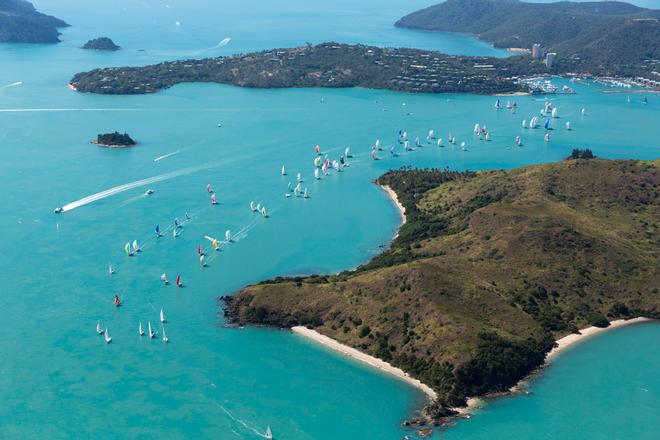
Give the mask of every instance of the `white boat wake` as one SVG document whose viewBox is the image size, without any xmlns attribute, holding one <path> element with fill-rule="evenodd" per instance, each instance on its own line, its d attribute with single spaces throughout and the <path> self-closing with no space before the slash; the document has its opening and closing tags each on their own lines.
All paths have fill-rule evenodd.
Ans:
<svg viewBox="0 0 660 440">
<path fill-rule="evenodd" d="M 23 83 L 22 81 L 18 81 L 13 83 L 0 87 L 0 89 L 5 89 L 22 85 Z"/>
<path fill-rule="evenodd" d="M 136 188 L 182 176 L 217 166 L 220 163 L 212 163 L 200 166 L 187 168 L 132 182 L 114 187 L 69 203 L 62 207 L 62 211 L 66 212 L 102 199 Z"/>
<path fill-rule="evenodd" d="M 0 112 L 5 113 L 13 113 L 36 112 L 140 112 L 144 111 L 143 109 L 127 108 L 58 108 L 14 108 L 12 109 L 0 109 Z"/>
<path fill-rule="evenodd" d="M 187 150 L 189 149 L 187 148 L 183 148 L 185 149 L 180 149 L 176 151 L 169 153 L 163 155 L 158 157 L 153 160 L 155 162 L 157 162 L 164 159 L 178 154 Z"/>
</svg>

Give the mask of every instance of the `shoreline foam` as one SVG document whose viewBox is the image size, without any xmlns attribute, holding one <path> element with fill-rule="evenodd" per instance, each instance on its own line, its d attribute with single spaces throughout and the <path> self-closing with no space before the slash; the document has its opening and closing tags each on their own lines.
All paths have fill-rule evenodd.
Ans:
<svg viewBox="0 0 660 440">
<path fill-rule="evenodd" d="M 339 342 L 314 330 L 301 326 L 296 326 L 291 329 L 294 333 L 347 356 L 380 370 L 406 382 L 424 393 L 430 400 L 437 400 L 437 393 L 427 385 L 418 380 L 413 378 L 403 371 L 382 360 L 364 353 L 356 349 Z"/>
</svg>

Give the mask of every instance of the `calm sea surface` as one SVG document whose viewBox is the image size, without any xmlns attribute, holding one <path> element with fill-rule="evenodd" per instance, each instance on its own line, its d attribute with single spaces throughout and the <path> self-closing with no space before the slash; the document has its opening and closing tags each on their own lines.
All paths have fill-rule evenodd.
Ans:
<svg viewBox="0 0 660 440">
<path fill-rule="evenodd" d="M 253 90 L 210 84 L 185 84 L 151 96 L 99 96 L 74 93 L 65 87 L 72 74 L 95 67 L 142 64 L 328 41 L 435 49 L 449 53 L 505 56 L 504 52 L 466 36 L 400 30 L 391 26 L 399 16 L 432 3 L 424 1 L 187 1 L 124 0 L 106 1 L 38 0 L 34 5 L 71 23 L 58 45 L 0 44 L 0 183 L 2 314 L 0 330 L 0 438 L 220 438 L 257 439 L 269 424 L 278 439 L 402 438 L 401 420 L 421 406 L 424 397 L 411 387 L 280 330 L 224 328 L 217 297 L 276 275 L 334 272 L 353 267 L 376 255 L 392 236 L 400 221 L 396 209 L 372 180 L 389 169 L 405 165 L 459 169 L 507 168 L 559 160 L 575 146 L 590 147 L 603 158 L 656 158 L 660 149 L 660 100 L 653 94 L 643 106 L 641 94 L 603 95 L 597 85 L 577 85 L 577 95 L 552 98 L 560 113 L 550 142 L 543 142 L 543 130 L 523 130 L 520 126 L 544 105 L 536 98 L 519 96 L 517 114 L 493 108 L 494 97 L 450 95 L 413 95 L 373 90 Z M 613 332 L 564 355 L 532 385 L 534 395 L 491 402 L 478 417 L 436 437 L 463 438 L 538 438 L 540 431 L 549 438 L 605 438 L 613 432 L 620 438 L 658 438 L 660 399 L 658 325 L 646 325 Z M 445 140 L 449 131 L 469 148 L 427 146 L 391 159 L 388 152 L 400 128 L 423 139 L 430 128 Z M 317 144 L 334 159 L 349 145 L 355 156 L 349 168 L 318 181 L 313 179 L 313 147 Z M 89 143 L 99 132 L 128 131 L 140 144 L 124 151 L 99 148 Z M 223 238 L 227 229 L 237 238 L 207 258 L 210 267 L 200 268 L 196 248 L 211 245 L 205 236 Z M 78 50 L 89 38 L 108 35 L 124 49 L 113 54 Z M 163 307 L 170 344 L 137 335 L 139 320 L 162 331 L 158 313 Z M 298 171 L 302 174 L 310 199 L 283 197 Z M 471 129 L 476 122 L 487 125 L 493 140 L 488 143 L 474 139 Z M 171 280 L 181 273 L 186 288 L 163 287 L 158 277 L 165 271 Z M 369 160 L 370 147 L 379 137 L 386 148 L 380 161 Z M 144 251 L 131 259 L 124 254 L 123 244 L 137 239 Z M 266 205 L 271 215 L 266 220 L 249 211 L 250 200 Z M 114 340 L 108 345 L 94 330 L 99 319 Z M 184 219 L 190 216 L 178 238 L 171 237 L 174 218 Z M 205 184 L 214 186 L 220 205 L 211 206 Z M 75 201 L 76 208 L 58 216 L 51 210 Z M 111 300 L 119 293 L 125 306 L 115 309 Z M 153 237 L 156 224 L 166 233 L 160 240 Z M 232 40 L 224 48 L 213 48 L 226 36 Z M 525 147 L 513 147 L 519 133 Z M 116 275 L 108 275 L 108 264 L 115 266 Z M 561 129 L 569 119 L 574 131 Z M 284 164 L 290 175 L 279 175 Z"/>
</svg>

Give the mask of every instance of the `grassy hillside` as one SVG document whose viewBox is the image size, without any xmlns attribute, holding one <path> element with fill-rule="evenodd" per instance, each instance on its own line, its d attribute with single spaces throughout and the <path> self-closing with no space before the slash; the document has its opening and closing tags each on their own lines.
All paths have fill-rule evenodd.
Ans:
<svg viewBox="0 0 660 440">
<path fill-rule="evenodd" d="M 590 160 L 566 161 L 511 170 L 470 173 L 401 170 L 387 173 L 378 180 L 396 190 L 409 218 L 389 250 L 356 270 L 332 276 L 314 276 L 272 280 L 246 288 L 227 300 L 226 314 L 236 322 L 282 326 L 307 325 L 330 337 L 393 363 L 437 390 L 441 405 L 458 405 L 467 397 L 507 389 L 542 363 L 555 338 L 589 325 L 607 325 L 607 318 L 659 315 L 660 219 L 660 162 Z"/>
<path fill-rule="evenodd" d="M 65 22 L 54 17 L 43 14 L 36 11 L 31 3 L 24 0 L 0 0 L 0 42 L 44 43 L 54 43 L 59 42 L 59 33 L 57 28 L 68 26 Z"/>
<path fill-rule="evenodd" d="M 660 11 L 641 8 L 621 2 L 587 2 L 527 3 L 516 0 L 448 0 L 443 3 L 412 13 L 400 19 L 395 25 L 402 27 L 431 30 L 470 33 L 499 47 L 519 47 L 530 48 L 536 42 L 560 55 L 558 69 L 562 71 L 571 69 L 588 71 L 595 74 L 614 73 L 618 74 L 639 73 L 640 66 L 646 66 L 651 59 L 660 62 Z"/>
</svg>

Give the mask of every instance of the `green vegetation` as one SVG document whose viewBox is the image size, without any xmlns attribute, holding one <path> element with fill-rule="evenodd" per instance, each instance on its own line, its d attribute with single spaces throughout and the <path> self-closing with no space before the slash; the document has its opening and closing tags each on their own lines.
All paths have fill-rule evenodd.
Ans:
<svg viewBox="0 0 660 440">
<path fill-rule="evenodd" d="M 93 50 L 108 51 L 116 51 L 121 48 L 115 44 L 110 38 L 106 37 L 101 37 L 94 39 L 90 40 L 81 47 L 83 49 Z"/>
<path fill-rule="evenodd" d="M 0 0 L 0 42 L 41 43 L 55 43 L 59 42 L 59 33 L 57 28 L 68 26 L 65 22 L 54 17 L 43 14 L 36 11 L 32 4 L 24 0 Z"/>
<path fill-rule="evenodd" d="M 551 71 L 555 73 L 570 72 L 589 73 L 597 75 L 643 76 L 653 79 L 652 70 L 658 70 L 660 63 L 660 11 L 641 8 L 626 3 L 607 1 L 573 3 L 564 1 L 555 3 L 527 3 L 516 0 L 448 0 L 443 3 L 412 13 L 400 19 L 395 25 L 400 27 L 440 31 L 470 33 L 501 48 L 531 48 L 533 44 L 539 43 L 547 50 L 558 54 Z M 541 64 L 526 57 L 526 64 Z"/>
<path fill-rule="evenodd" d="M 132 146 L 137 144 L 126 132 L 122 134 L 116 131 L 112 133 L 99 134 L 95 142 L 96 144 L 104 146 L 119 147 Z"/>
<path fill-rule="evenodd" d="M 393 188 L 406 209 L 407 221 L 388 250 L 356 270 L 329 275 L 277 279 L 250 286 L 226 299 L 226 315 L 236 323 L 281 326 L 305 325 L 339 341 L 387 361 L 432 387 L 441 398 L 428 412 L 447 416 L 447 407 L 463 404 L 466 397 L 506 390 L 539 365 L 557 338 L 590 325 L 606 326 L 609 318 L 660 317 L 659 275 L 660 261 L 660 161 L 618 161 L 577 159 L 504 171 L 460 172 L 407 169 L 389 172 L 377 180 Z"/>
<path fill-rule="evenodd" d="M 595 158 L 592 151 L 589 149 L 580 149 L 576 148 L 572 150 L 571 155 L 566 159 L 591 159 Z"/>
<path fill-rule="evenodd" d="M 489 94 L 519 91 L 523 88 L 507 76 L 520 74 L 515 62 L 494 58 L 449 56 L 435 52 L 412 49 L 391 49 L 368 46 L 324 43 L 319 45 L 285 49 L 276 49 L 254 53 L 208 59 L 175 61 L 140 67 L 122 67 L 98 69 L 75 75 L 70 82 L 78 91 L 103 94 L 136 94 L 153 93 L 180 83 L 189 82 L 211 82 L 259 88 L 312 87 L 329 87 L 333 88 L 360 87 L 430 93 L 470 93 Z"/>
</svg>

